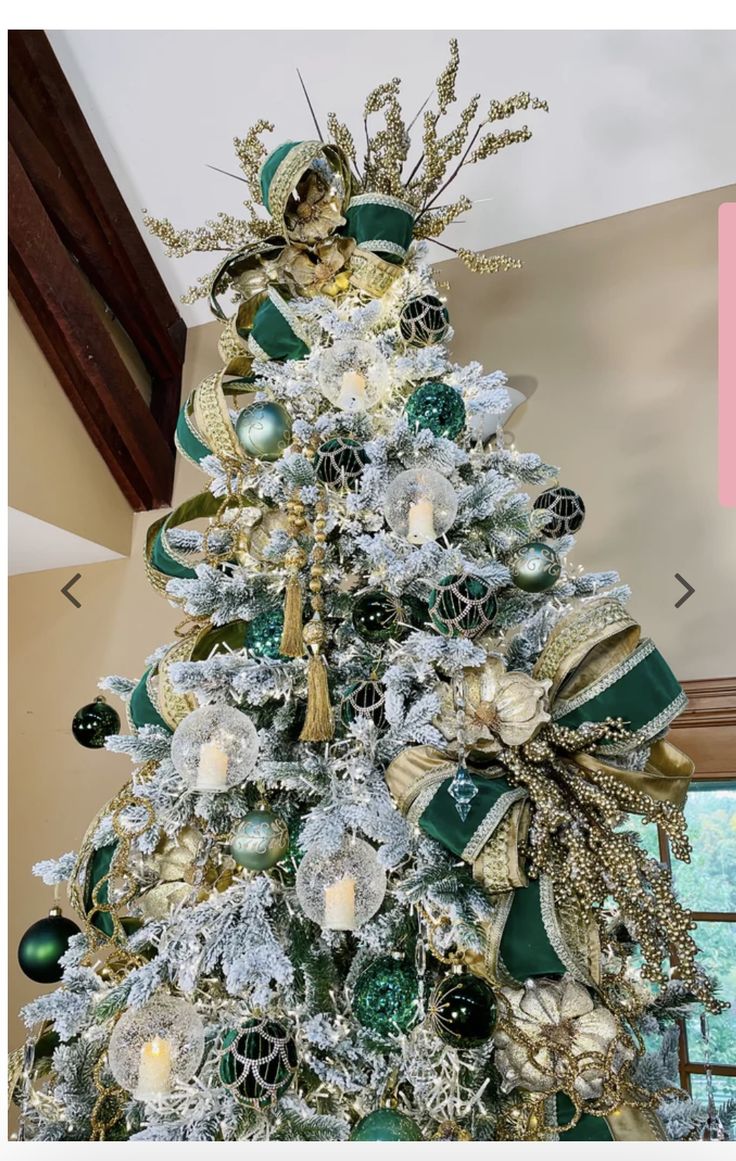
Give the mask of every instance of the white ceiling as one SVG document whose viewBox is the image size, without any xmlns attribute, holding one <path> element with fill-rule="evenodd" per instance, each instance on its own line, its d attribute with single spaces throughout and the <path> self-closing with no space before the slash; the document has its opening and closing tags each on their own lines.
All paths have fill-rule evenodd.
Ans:
<svg viewBox="0 0 736 1161">
<path fill-rule="evenodd" d="M 467 171 L 456 189 L 479 201 L 465 222 L 448 229 L 444 241 L 477 249 L 499 245 L 731 183 L 736 179 L 733 115 L 736 104 L 736 33 L 721 31 L 476 31 L 460 33 L 461 70 L 458 91 L 461 100 L 476 91 L 502 98 L 525 88 L 549 100 L 551 114 L 529 114 L 535 138 Z M 181 226 L 195 226 L 222 210 L 237 214 L 246 187 L 206 168 L 207 163 L 237 172 L 231 141 L 262 116 L 275 122 L 274 144 L 315 134 L 295 71 L 299 66 L 322 124 L 331 110 L 358 132 L 363 99 L 372 86 L 397 74 L 403 78 L 404 111 L 412 118 L 445 62 L 448 33 L 432 31 L 299 32 L 291 31 L 72 31 L 49 32 L 51 42 L 127 203 L 139 222 L 142 207 Z M 174 298 L 215 262 L 206 256 L 169 260 L 154 238 L 150 247 Z M 182 310 L 190 326 L 209 319 L 206 306 Z M 437 261 L 448 254 L 435 247 Z"/>
<path fill-rule="evenodd" d="M 8 508 L 8 574 L 13 575 L 79 565 L 97 563 L 121 558 L 121 554 L 14 508 Z"/>
</svg>

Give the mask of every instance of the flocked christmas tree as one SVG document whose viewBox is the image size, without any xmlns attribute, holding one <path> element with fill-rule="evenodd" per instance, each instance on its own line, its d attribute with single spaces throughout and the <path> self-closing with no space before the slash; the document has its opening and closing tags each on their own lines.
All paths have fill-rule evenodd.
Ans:
<svg viewBox="0 0 736 1161">
<path fill-rule="evenodd" d="M 686 1099 L 673 1080 L 677 1019 L 690 1004 L 721 1008 L 697 963 L 690 918 L 673 896 L 668 870 L 645 853 L 630 817 L 661 826 L 677 858 L 689 858 L 682 812 L 692 765 L 664 736 L 685 697 L 657 649 L 625 609 L 628 592 L 615 573 L 584 574 L 565 563 L 585 514 L 583 502 L 538 456 L 509 447 L 501 424 L 511 405 L 504 374 L 450 361 L 450 320 L 428 264 L 426 243 L 471 206 L 444 193 L 465 168 L 531 136 L 528 128 L 502 128 L 518 112 L 546 106 L 525 92 L 485 107 L 475 96 L 447 129 L 459 59 L 454 41 L 411 162 L 396 80 L 378 87 L 366 100 L 363 161 L 348 129 L 330 115 L 327 138 L 263 147 L 264 121 L 235 143 L 250 194 L 245 221 L 222 215 L 199 230 L 178 232 L 167 220 L 146 220 L 173 255 L 223 249 L 226 259 L 189 297 L 207 296 L 222 323 L 221 365 L 195 390 L 180 415 L 176 444 L 210 478 L 207 490 L 150 526 L 147 575 L 184 617 L 175 640 L 156 651 L 139 681 L 110 677 L 101 686 L 127 703 L 130 733 L 117 734 L 113 710 L 98 700 L 74 719 L 79 741 L 130 755 L 133 775 L 92 822 L 79 852 L 35 867 L 49 885 L 67 882 L 81 931 L 56 914 L 34 926 L 21 944 L 21 963 L 33 978 L 61 985 L 25 1008 L 30 1040 L 13 1061 L 12 1085 L 25 1137 L 48 1140 L 419 1139 L 651 1139 L 700 1135 L 707 1111 Z M 517 265 L 459 250 L 459 258 L 481 274 Z M 661 1051 L 645 1056 L 642 1034 L 658 1032 Z M 232 318 L 222 311 L 225 291 L 235 299 Z M 706 1133 L 721 1132 L 711 1107 Z"/>
</svg>

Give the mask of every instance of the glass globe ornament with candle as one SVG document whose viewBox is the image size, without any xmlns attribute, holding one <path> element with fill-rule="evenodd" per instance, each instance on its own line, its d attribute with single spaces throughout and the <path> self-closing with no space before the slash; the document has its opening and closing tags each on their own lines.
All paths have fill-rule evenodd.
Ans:
<svg viewBox="0 0 736 1161">
<path fill-rule="evenodd" d="M 176 1081 L 184 1082 L 190 1079 L 198 1069 L 204 1053 L 204 1028 L 201 1018 L 192 1004 L 179 997 L 158 995 L 141 1007 L 127 1010 L 117 1022 L 111 1036 L 108 1051 L 109 1065 L 115 1081 L 138 1100 L 147 1101 L 155 1100 L 168 1094 Z"/>
<path fill-rule="evenodd" d="M 413 544 L 419 545 L 436 540 L 447 532 L 454 522 L 458 508 L 457 496 L 450 482 L 437 471 L 427 468 L 416 468 L 401 472 L 391 481 L 385 493 L 384 514 L 387 522 L 393 531 Z"/>
<path fill-rule="evenodd" d="M 319 363 L 318 379 L 320 392 L 339 410 L 352 413 L 368 411 L 378 403 L 387 391 L 389 384 L 388 364 L 374 343 L 358 340 L 338 340 L 322 354 Z"/>
<path fill-rule="evenodd" d="M 358 929 L 380 909 L 386 890 L 386 873 L 377 856 L 375 849 L 364 840 L 352 836 L 347 838 L 336 852 L 307 851 L 299 865 L 296 877 L 296 892 L 304 913 L 324 929 L 349 931 Z"/>
<path fill-rule="evenodd" d="M 192 789 L 207 793 L 222 792 L 245 781 L 253 771 L 259 751 L 259 738 L 256 728 L 249 717 L 233 707 L 225 705 L 206 705 L 192 712 L 179 725 L 173 734 L 171 755 L 174 766 Z"/>
</svg>

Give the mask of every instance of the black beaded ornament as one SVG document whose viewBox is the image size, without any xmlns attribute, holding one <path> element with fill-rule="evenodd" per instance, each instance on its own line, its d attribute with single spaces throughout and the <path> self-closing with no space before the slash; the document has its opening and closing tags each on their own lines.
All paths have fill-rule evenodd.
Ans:
<svg viewBox="0 0 736 1161">
<path fill-rule="evenodd" d="M 399 328 L 403 339 L 411 345 L 417 347 L 439 343 L 445 338 L 449 330 L 449 317 L 447 309 L 439 298 L 432 294 L 423 294 L 407 301 L 401 309 L 399 321 Z"/>
<path fill-rule="evenodd" d="M 368 456 L 363 447 L 355 440 L 345 437 L 335 437 L 325 442 L 318 448 L 315 459 L 317 474 L 323 482 L 334 487 L 354 488 L 362 473 L 363 468 L 368 461 Z"/>
<path fill-rule="evenodd" d="M 439 632 L 446 636 L 466 636 L 472 638 L 483 632 L 491 625 L 497 609 L 497 603 L 492 588 L 487 581 L 480 577 L 466 574 L 458 574 L 443 578 L 432 591 L 429 602 L 429 610 L 432 623 Z"/>
<path fill-rule="evenodd" d="M 262 1107 L 276 1102 L 293 1082 L 297 1066 L 297 1054 L 293 1037 L 283 1024 L 273 1019 L 249 1018 L 237 1028 L 224 1033 L 219 1055 L 219 1082 L 253 1107 Z"/>
<path fill-rule="evenodd" d="M 386 689 L 378 680 L 368 679 L 349 686 L 341 703 L 341 717 L 344 724 L 349 725 L 358 716 L 371 718 L 379 729 L 386 725 L 385 705 Z"/>
<path fill-rule="evenodd" d="M 552 516 L 552 520 L 544 526 L 541 534 L 556 538 L 577 532 L 584 522 L 585 514 L 585 506 L 581 497 L 573 490 L 566 487 L 558 486 L 544 491 L 534 502 L 534 509 L 548 511 Z"/>
</svg>

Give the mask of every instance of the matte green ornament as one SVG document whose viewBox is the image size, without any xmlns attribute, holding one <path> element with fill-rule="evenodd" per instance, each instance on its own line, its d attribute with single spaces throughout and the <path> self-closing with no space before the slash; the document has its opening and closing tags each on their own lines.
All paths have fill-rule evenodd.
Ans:
<svg viewBox="0 0 736 1161">
<path fill-rule="evenodd" d="M 417 347 L 436 344 L 445 338 L 449 329 L 449 315 L 446 307 L 437 296 L 428 293 L 408 300 L 401 309 L 399 320 L 400 333 L 406 342 Z"/>
<path fill-rule="evenodd" d="M 457 973 L 453 972 L 438 983 L 429 1000 L 428 1013 L 433 1027 L 440 1039 L 450 1046 L 462 1049 L 476 1047 L 486 1042 L 492 1034 L 496 1016 L 496 1005 L 493 991 L 484 980 L 465 972 Z"/>
<path fill-rule="evenodd" d="M 447 384 L 435 380 L 425 383 L 413 392 L 406 404 L 405 411 L 410 427 L 417 429 L 429 429 L 435 436 L 454 439 L 462 432 L 465 425 L 466 413 L 463 398 L 457 389 Z"/>
<path fill-rule="evenodd" d="M 266 807 L 247 813 L 239 823 L 230 841 L 230 853 L 237 864 L 250 870 L 264 870 L 273 866 L 285 856 L 289 849 L 289 833 L 287 825 L 282 818 Z"/>
<path fill-rule="evenodd" d="M 256 656 L 274 659 L 281 658 L 280 646 L 284 620 L 282 609 L 271 609 L 255 617 L 248 625 L 245 640 L 246 645 Z"/>
<path fill-rule="evenodd" d="M 121 725 L 120 717 L 113 707 L 109 705 L 103 697 L 97 697 L 95 701 L 84 706 L 75 714 L 72 723 L 72 733 L 77 742 L 84 747 L 95 749 L 104 747 L 105 741 L 108 736 L 118 733 Z"/>
<path fill-rule="evenodd" d="M 67 950 L 70 938 L 80 933 L 80 928 L 72 921 L 63 916 L 59 907 L 53 907 L 46 918 L 42 919 L 31 925 L 21 939 L 18 950 L 19 965 L 26 976 L 35 982 L 41 984 L 58 983 L 62 978 L 62 970 L 59 961 Z"/>
<path fill-rule="evenodd" d="M 418 1021 L 418 979 L 416 973 L 405 961 L 388 955 L 376 958 L 360 972 L 353 989 L 352 1009 L 356 1018 L 364 1027 L 381 1034 L 388 1034 L 407 1031 Z"/>
<path fill-rule="evenodd" d="M 550 589 L 560 577 L 561 565 L 557 555 L 550 546 L 541 541 L 533 541 L 516 548 L 509 561 L 509 567 L 513 583 L 521 590 L 532 593 L 538 593 Z"/>
<path fill-rule="evenodd" d="M 325 442 L 318 448 L 315 459 L 317 474 L 323 482 L 335 487 L 354 488 L 359 480 L 365 465 L 368 461 L 368 456 L 365 450 L 356 440 L 345 437 L 335 437 Z"/>
<path fill-rule="evenodd" d="M 365 641 L 376 644 L 401 637 L 405 631 L 405 612 L 400 600 L 392 594 L 376 589 L 371 589 L 359 595 L 355 601 L 352 614 L 352 623 L 359 636 Z"/>
<path fill-rule="evenodd" d="M 235 424 L 236 435 L 245 452 L 255 458 L 269 462 L 277 460 L 292 442 L 292 421 L 289 412 L 280 404 L 273 402 L 257 402 L 245 408 L 238 417 Z"/>
<path fill-rule="evenodd" d="M 229 1030 L 224 1036 L 220 1051 L 219 1078 L 222 1084 L 248 1103 L 256 1107 L 272 1104 L 289 1088 L 294 1078 L 297 1066 L 297 1055 L 294 1040 L 287 1028 L 279 1020 L 252 1018 L 247 1020 L 238 1028 Z"/>
<path fill-rule="evenodd" d="M 389 1108 L 381 1108 L 372 1112 L 358 1122 L 351 1134 L 350 1141 L 418 1141 L 423 1139 L 418 1126 L 413 1119 L 397 1110 Z"/>
<path fill-rule="evenodd" d="M 491 625 L 497 609 L 497 603 L 491 586 L 481 577 L 465 574 L 455 574 L 442 579 L 430 594 L 429 609 L 431 622 L 440 633 L 446 636 L 466 636 L 472 638 L 483 632 Z"/>
</svg>

